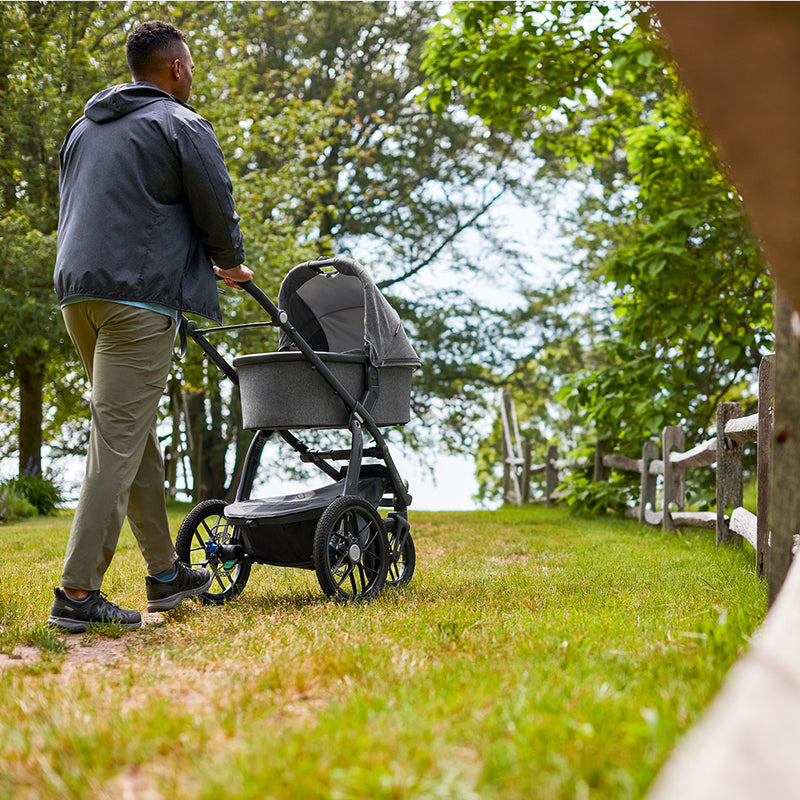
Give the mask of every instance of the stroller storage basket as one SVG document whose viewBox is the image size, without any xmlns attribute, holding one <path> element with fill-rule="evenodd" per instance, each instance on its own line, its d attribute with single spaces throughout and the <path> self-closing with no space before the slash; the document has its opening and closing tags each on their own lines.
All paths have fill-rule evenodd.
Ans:
<svg viewBox="0 0 800 800">
<path fill-rule="evenodd" d="M 350 415 L 346 406 L 302 353 L 295 351 L 242 355 L 232 361 L 238 373 L 244 427 L 251 430 L 270 429 L 347 428 Z M 404 366 L 389 366 L 377 368 L 379 387 L 378 399 L 371 413 L 377 426 L 405 425 L 410 420 L 410 393 L 413 368 Z M 318 353 L 319 357 L 353 397 L 361 399 L 365 391 L 367 357 L 358 354 Z"/>
<path fill-rule="evenodd" d="M 229 522 L 239 526 L 247 551 L 256 561 L 281 566 L 288 566 L 313 569 L 313 542 L 316 525 L 326 508 L 335 499 L 344 493 L 344 480 L 313 490 L 279 497 L 239 501 L 226 507 L 225 514 Z M 358 484 L 358 495 L 376 508 L 386 487 L 386 480 L 380 477 L 360 477 Z"/>
</svg>

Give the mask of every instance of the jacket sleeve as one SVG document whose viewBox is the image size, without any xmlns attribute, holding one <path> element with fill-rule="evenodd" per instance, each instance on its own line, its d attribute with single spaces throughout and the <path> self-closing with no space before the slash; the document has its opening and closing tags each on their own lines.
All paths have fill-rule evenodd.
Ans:
<svg viewBox="0 0 800 800">
<path fill-rule="evenodd" d="M 242 234 L 239 227 L 239 217 L 235 210 L 231 182 L 220 147 L 210 123 L 198 116 L 181 125 L 178 132 L 178 144 L 180 152 L 183 186 L 196 225 L 207 253 L 215 264 L 223 269 L 235 267 L 243 263 L 245 259 Z"/>
</svg>

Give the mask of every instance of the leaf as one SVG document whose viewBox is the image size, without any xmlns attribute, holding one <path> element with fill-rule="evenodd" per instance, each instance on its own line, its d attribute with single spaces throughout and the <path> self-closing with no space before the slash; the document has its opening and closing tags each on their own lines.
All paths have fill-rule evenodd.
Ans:
<svg viewBox="0 0 800 800">
<path fill-rule="evenodd" d="M 711 324 L 707 322 L 701 322 L 694 326 L 691 332 L 691 337 L 694 341 L 701 342 L 706 338 Z"/>
</svg>

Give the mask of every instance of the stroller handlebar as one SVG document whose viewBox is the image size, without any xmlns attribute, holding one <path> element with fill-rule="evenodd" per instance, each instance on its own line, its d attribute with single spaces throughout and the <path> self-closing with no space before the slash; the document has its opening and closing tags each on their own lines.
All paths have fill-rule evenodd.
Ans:
<svg viewBox="0 0 800 800">
<path fill-rule="evenodd" d="M 320 270 L 326 267 L 333 267 L 339 270 L 343 267 L 345 272 L 350 273 L 354 270 L 356 263 L 354 260 L 341 255 L 335 255 L 337 256 L 320 257 L 316 259 L 304 262 L 298 266 Z"/>
</svg>

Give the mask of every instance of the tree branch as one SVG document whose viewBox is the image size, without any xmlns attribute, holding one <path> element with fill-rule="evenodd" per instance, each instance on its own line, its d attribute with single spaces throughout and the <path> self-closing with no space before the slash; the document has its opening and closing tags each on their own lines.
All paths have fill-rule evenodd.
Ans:
<svg viewBox="0 0 800 800">
<path fill-rule="evenodd" d="M 395 284 L 400 283 L 417 274 L 424 268 L 432 263 L 435 259 L 459 234 L 472 225 L 489 210 L 494 203 L 505 193 L 507 187 L 503 187 L 499 192 L 486 202 L 471 216 L 466 220 L 458 225 L 428 256 L 399 276 L 378 282 L 378 288 L 382 290 Z"/>
</svg>

